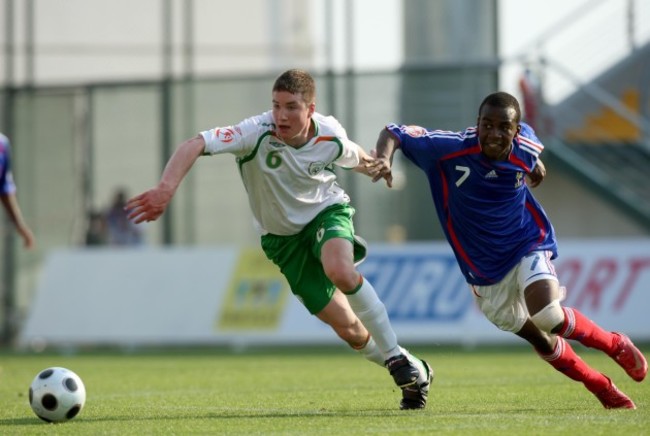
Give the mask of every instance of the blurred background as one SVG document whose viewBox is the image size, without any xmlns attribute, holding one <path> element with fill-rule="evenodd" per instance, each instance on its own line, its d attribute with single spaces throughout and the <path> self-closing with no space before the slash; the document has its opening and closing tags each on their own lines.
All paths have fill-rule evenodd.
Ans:
<svg viewBox="0 0 650 436">
<path fill-rule="evenodd" d="M 381 128 L 390 121 L 458 131 L 475 123 L 479 104 L 487 94 L 502 89 L 520 98 L 526 121 L 535 127 L 546 148 L 543 156 L 549 176 L 535 192 L 553 222 L 560 239 L 647 241 L 650 234 L 650 192 L 647 172 L 650 167 L 650 3 L 643 0 L 361 0 L 266 0 L 230 1 L 186 0 L 0 0 L 0 130 L 11 139 L 18 198 L 24 215 L 37 238 L 36 250 L 24 251 L 8 221 L 2 222 L 0 279 L 2 296 L 0 315 L 4 344 L 11 344 L 26 321 L 43 278 L 44 265 L 51 253 L 65 249 L 88 254 L 100 250 L 157 251 L 172 247 L 256 247 L 259 239 L 252 225 L 246 196 L 233 157 L 201 158 L 179 190 L 167 214 L 158 222 L 132 227 L 110 210 L 120 210 L 122 200 L 153 186 L 178 142 L 211 127 L 231 125 L 270 108 L 271 88 L 276 75 L 289 68 L 306 68 L 314 74 L 318 87 L 317 110 L 338 117 L 351 137 L 370 151 Z M 399 182 L 393 191 L 346 172 L 339 175 L 355 206 L 357 231 L 371 243 L 390 244 L 443 240 L 423 174 L 405 162 L 395 163 Z"/>
</svg>

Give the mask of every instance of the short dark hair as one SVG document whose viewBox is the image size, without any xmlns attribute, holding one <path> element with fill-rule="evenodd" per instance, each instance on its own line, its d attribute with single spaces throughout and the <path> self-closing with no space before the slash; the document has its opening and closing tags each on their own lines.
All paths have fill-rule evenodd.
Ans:
<svg viewBox="0 0 650 436">
<path fill-rule="evenodd" d="M 306 102 L 310 104 L 315 102 L 316 92 L 316 88 L 314 79 L 307 71 L 299 69 L 290 69 L 281 74 L 276 80 L 272 90 L 273 92 L 278 91 L 285 91 L 294 94 L 301 94 Z"/>
<path fill-rule="evenodd" d="M 479 112 L 478 114 L 480 118 L 483 107 L 487 105 L 488 106 L 500 108 L 511 108 L 515 109 L 516 113 L 516 121 L 518 124 L 521 120 L 521 111 L 520 106 L 518 101 L 515 97 L 508 93 L 504 92 L 496 92 L 487 96 L 483 101 L 479 107 Z"/>
</svg>

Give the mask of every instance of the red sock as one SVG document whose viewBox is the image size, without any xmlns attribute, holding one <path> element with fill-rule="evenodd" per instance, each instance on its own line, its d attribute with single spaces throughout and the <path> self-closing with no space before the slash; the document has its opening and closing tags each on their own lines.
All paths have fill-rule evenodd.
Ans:
<svg viewBox="0 0 650 436">
<path fill-rule="evenodd" d="M 563 338 L 558 336 L 556 345 L 552 354 L 546 355 L 539 353 L 540 357 L 546 361 L 557 370 L 573 380 L 582 382 L 589 391 L 594 392 L 599 392 L 610 387 L 610 381 L 606 376 L 591 368 L 576 354 L 568 342 L 566 342 Z"/>
<path fill-rule="evenodd" d="M 576 340 L 588 347 L 597 349 L 609 354 L 614 352 L 617 341 L 615 341 L 616 336 L 611 333 L 604 330 L 577 310 L 573 308 L 563 307 L 565 319 L 561 329 L 558 333 L 558 335 L 568 339 Z"/>
</svg>

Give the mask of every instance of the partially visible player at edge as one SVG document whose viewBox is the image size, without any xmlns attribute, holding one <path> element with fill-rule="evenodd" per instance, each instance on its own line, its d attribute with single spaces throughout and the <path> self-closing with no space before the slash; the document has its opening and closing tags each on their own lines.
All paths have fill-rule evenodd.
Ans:
<svg viewBox="0 0 650 436">
<path fill-rule="evenodd" d="M 617 388 L 607 376 L 591 368 L 576 354 L 566 339 L 576 340 L 586 346 L 600 350 L 615 360 L 634 381 L 641 382 L 647 374 L 647 361 L 625 334 L 605 331 L 577 310 L 560 304 L 566 290 L 560 286 L 551 260 L 558 256 L 554 230 L 542 207 L 534 198 L 525 181 L 525 176 L 534 173 L 541 163 L 538 159 L 543 147 L 531 127 L 521 121 L 519 102 L 507 93 L 499 92 L 487 96 L 480 105 L 477 125 L 460 132 L 430 130 L 417 126 L 389 124 L 379 135 L 375 152 L 376 160 L 368 164 L 374 182 L 384 178 L 388 186 L 392 186 L 391 164 L 396 149 L 401 149 L 404 155 L 427 174 L 438 217 L 460 267 L 479 307 L 489 320 L 502 330 L 515 333 L 530 343 L 542 359 L 571 379 L 581 382 L 608 409 L 621 408 L 636 409 L 634 402 Z M 538 173 L 533 184 L 540 182 Z"/>
<path fill-rule="evenodd" d="M 28 249 L 34 248 L 35 240 L 31 230 L 24 220 L 22 214 L 16 195 L 16 186 L 13 177 L 11 168 L 10 141 L 6 136 L 0 133 L 0 199 L 9 219 L 15 227 L 16 230 L 23 240 L 23 246 Z"/>
<path fill-rule="evenodd" d="M 126 205 L 130 218 L 137 223 L 155 220 L 162 215 L 179 185 L 199 156 L 226 153 L 234 154 L 247 192 L 255 224 L 261 234 L 261 244 L 266 256 L 280 268 L 294 293 L 311 313 L 332 327 L 336 334 L 367 359 L 387 368 L 402 391 L 401 409 L 420 409 L 425 407 L 433 372 L 428 364 L 399 346 L 384 305 L 379 299 L 372 285 L 360 275 L 355 265 L 366 257 L 366 245 L 354 233 L 352 218 L 354 210 L 349 204 L 349 198 L 336 182 L 333 165 L 356 170 L 367 175 L 364 164 L 372 159 L 360 146 L 348 139 L 346 132 L 335 118 L 315 112 L 316 88 L 310 73 L 296 69 L 287 71 L 278 77 L 272 89 L 272 110 L 244 120 L 235 126 L 213 128 L 183 142 L 169 160 L 157 186 L 129 200 Z"/>
</svg>

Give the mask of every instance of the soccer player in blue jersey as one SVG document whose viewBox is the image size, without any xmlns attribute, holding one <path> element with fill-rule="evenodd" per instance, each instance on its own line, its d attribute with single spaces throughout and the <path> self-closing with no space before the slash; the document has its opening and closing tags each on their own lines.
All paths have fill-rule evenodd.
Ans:
<svg viewBox="0 0 650 436">
<path fill-rule="evenodd" d="M 391 166 L 394 152 L 399 148 L 406 157 L 426 173 L 439 220 L 463 274 L 479 307 L 488 319 L 502 330 L 517 334 L 531 344 L 542 359 L 570 378 L 580 382 L 599 399 L 605 408 L 636 408 L 632 400 L 619 390 L 608 377 L 587 365 L 574 351 L 566 339 L 571 339 L 604 352 L 611 357 L 638 383 L 647 375 L 647 361 L 626 335 L 604 330 L 575 309 L 561 306 L 565 290 L 559 284 L 552 262 L 557 255 L 557 246 L 553 228 L 546 214 L 529 189 L 526 177 L 531 178 L 533 186 L 540 182 L 545 173 L 539 157 L 543 147 L 531 127 L 520 121 L 521 113 L 518 101 L 510 94 L 498 92 L 486 97 L 480 106 L 477 125 L 460 132 L 430 130 L 417 126 L 390 124 L 380 133 L 375 152 L 376 160 L 368 164 L 374 183 L 382 178 L 392 187 Z"/>
<path fill-rule="evenodd" d="M 272 109 L 231 126 L 211 128 L 183 142 L 171 157 L 158 184 L 153 188 L 129 200 L 126 206 L 136 223 L 154 220 L 162 215 L 183 178 L 201 155 L 230 154 L 235 155 L 264 252 L 281 270 L 293 292 L 309 312 L 330 326 L 338 336 L 369 360 L 387 368 L 402 391 L 401 409 L 420 409 L 425 407 L 433 371 L 427 363 L 413 356 L 399 345 L 384 306 L 370 282 L 363 278 L 355 266 L 365 258 L 366 246 L 355 234 L 352 219 L 354 212 L 348 196 L 336 182 L 335 165 L 368 174 L 364 163 L 372 158 L 359 146 L 348 138 L 344 129 L 335 118 L 315 112 L 316 89 L 314 79 L 306 71 L 293 69 L 279 75 L 272 89 Z"/>
<path fill-rule="evenodd" d="M 9 139 L 4 135 L 0 133 L 0 200 L 10 220 L 23 240 L 23 244 L 25 248 L 30 249 L 34 246 L 35 240 L 32 232 L 24 220 L 16 196 L 16 186 L 14 182 L 11 169 L 10 146 Z"/>
</svg>

